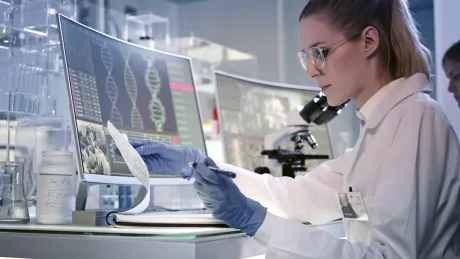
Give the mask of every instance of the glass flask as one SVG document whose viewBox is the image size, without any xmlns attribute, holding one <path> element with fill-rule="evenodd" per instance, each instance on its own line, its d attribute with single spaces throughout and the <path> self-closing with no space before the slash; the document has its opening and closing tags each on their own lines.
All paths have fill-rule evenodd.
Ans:
<svg viewBox="0 0 460 259">
<path fill-rule="evenodd" d="M 24 179 L 23 164 L 12 162 L 4 162 L 0 164 L 0 223 L 28 223 L 30 220 L 24 186 Z"/>
</svg>

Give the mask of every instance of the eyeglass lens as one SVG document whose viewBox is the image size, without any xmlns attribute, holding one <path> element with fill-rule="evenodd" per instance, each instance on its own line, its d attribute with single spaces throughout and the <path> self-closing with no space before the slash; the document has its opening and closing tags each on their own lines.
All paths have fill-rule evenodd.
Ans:
<svg viewBox="0 0 460 259">
<path fill-rule="evenodd" d="M 323 52 L 320 48 L 316 47 L 313 47 L 308 50 L 308 54 L 303 51 L 300 51 L 298 55 L 301 64 L 305 71 L 306 70 L 307 70 L 308 65 L 308 61 L 311 60 L 313 64 L 316 68 L 323 68 L 325 62 Z"/>
</svg>

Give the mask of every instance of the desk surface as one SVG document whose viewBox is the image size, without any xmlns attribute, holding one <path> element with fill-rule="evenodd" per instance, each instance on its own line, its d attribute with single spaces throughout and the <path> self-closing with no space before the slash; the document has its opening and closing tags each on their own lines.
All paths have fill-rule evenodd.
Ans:
<svg viewBox="0 0 460 259">
<path fill-rule="evenodd" d="M 86 235 L 90 234 L 99 235 L 118 235 L 141 236 L 148 236 L 150 237 L 155 236 L 168 238 L 169 237 L 180 237 L 186 239 L 204 236 L 217 235 L 240 234 L 243 236 L 242 232 L 238 230 L 230 228 L 217 228 L 205 227 L 201 228 L 193 227 L 151 227 L 147 228 L 143 227 L 126 228 L 122 228 L 110 226 L 95 227 L 71 225 L 43 225 L 30 223 L 28 224 L 0 224 L 0 232 L 24 232 L 56 234 L 64 234 L 64 233 L 77 235 L 82 234 Z"/>
<path fill-rule="evenodd" d="M 89 227 L 71 226 L 31 225 L 0 225 L 0 256 L 39 259 L 79 259 L 83 258 L 118 259 L 127 259 L 163 258 L 176 259 L 180 258 L 199 259 L 241 259 L 265 254 L 265 249 L 253 239 L 240 232 L 233 229 L 210 228 L 204 229 L 165 228 L 147 229 L 119 229 L 112 227 Z"/>
<path fill-rule="evenodd" d="M 83 258 L 118 259 L 126 259 L 165 258 L 174 259 L 179 258 L 198 259 L 241 259 L 265 254 L 265 249 L 253 239 L 234 229 L 210 228 L 160 228 L 138 229 L 120 229 L 112 227 L 95 227 L 28 224 L 18 225 L 0 224 L 0 256 L 39 259 L 79 259 Z M 333 222 L 324 225 L 311 227 L 322 229 L 339 238 L 344 236 L 342 222 Z"/>
</svg>

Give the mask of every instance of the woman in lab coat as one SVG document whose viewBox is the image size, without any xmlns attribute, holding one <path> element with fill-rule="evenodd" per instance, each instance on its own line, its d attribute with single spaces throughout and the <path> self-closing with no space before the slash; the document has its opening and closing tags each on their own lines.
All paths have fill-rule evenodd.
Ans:
<svg viewBox="0 0 460 259">
<path fill-rule="evenodd" d="M 448 91 L 452 93 L 460 108 L 460 41 L 449 48 L 446 52 L 443 58 L 443 67 L 446 74 L 449 80 L 449 84 Z"/>
<path fill-rule="evenodd" d="M 429 97 L 429 52 L 420 42 L 417 30 L 405 0 L 310 0 L 300 15 L 300 30 L 302 50 L 299 55 L 307 75 L 317 80 L 330 105 L 336 106 L 352 98 L 358 108 L 357 114 L 362 124 L 357 143 L 341 157 L 324 163 L 303 176 L 289 178 L 261 175 L 204 157 L 198 150 L 149 141 L 131 141 L 151 172 L 166 174 L 180 173 L 184 177 L 194 177 L 197 192 L 214 216 L 232 227 L 241 229 L 267 247 L 265 258 L 460 258 L 460 152 L 459 143 L 450 123 L 437 103 Z M 350 190 L 362 194 L 369 221 L 343 220 L 347 239 L 338 239 L 325 231 L 305 226 L 302 222 L 321 224 L 342 217 L 342 211 L 336 195 L 346 193 Z M 217 174 L 210 166 L 237 173 L 235 179 Z M 197 167 L 191 171 L 188 162 L 197 162 Z"/>
</svg>

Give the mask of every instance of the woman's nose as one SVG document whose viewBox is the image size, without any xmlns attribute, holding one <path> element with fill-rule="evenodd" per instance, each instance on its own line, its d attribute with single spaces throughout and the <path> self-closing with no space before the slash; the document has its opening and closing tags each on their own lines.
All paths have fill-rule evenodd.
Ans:
<svg viewBox="0 0 460 259">
<path fill-rule="evenodd" d="M 319 75 L 320 74 L 319 70 L 314 66 L 316 65 L 314 65 L 312 60 L 309 60 L 307 64 L 307 68 L 306 70 L 308 77 L 313 78 Z"/>
<path fill-rule="evenodd" d="M 454 93 L 456 92 L 456 88 L 454 84 L 453 80 L 451 80 L 449 81 L 448 92 Z"/>
</svg>

